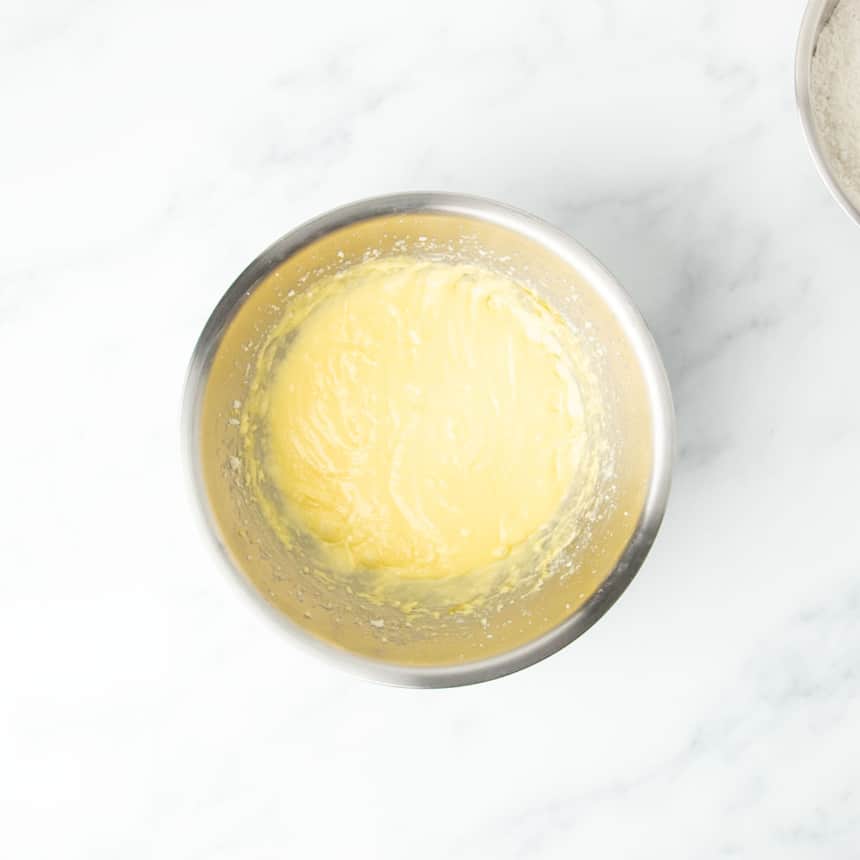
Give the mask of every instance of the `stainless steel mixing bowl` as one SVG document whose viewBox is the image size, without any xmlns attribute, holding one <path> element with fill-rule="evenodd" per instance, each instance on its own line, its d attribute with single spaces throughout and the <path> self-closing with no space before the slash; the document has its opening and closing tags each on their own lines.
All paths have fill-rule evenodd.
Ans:
<svg viewBox="0 0 860 860">
<path fill-rule="evenodd" d="M 577 638 L 610 608 L 642 565 L 661 523 L 668 496 L 674 444 L 674 419 L 669 388 L 658 351 L 641 317 L 609 272 L 569 236 L 525 213 L 486 200 L 454 194 L 409 193 L 355 202 L 303 224 L 264 251 L 236 280 L 213 311 L 193 352 L 185 393 L 184 432 L 195 492 L 210 532 L 236 582 L 288 632 L 359 674 L 389 683 L 421 687 L 456 686 L 495 678 L 535 663 Z M 587 526 L 588 539 L 569 543 L 558 556 L 560 572 L 521 600 L 497 605 L 491 617 L 451 611 L 415 628 L 390 607 L 367 606 L 356 599 L 351 589 L 312 576 L 299 552 L 275 541 L 237 472 L 241 451 L 238 406 L 245 398 L 256 353 L 287 302 L 321 273 L 342 269 L 367 253 L 428 255 L 428 248 L 443 248 L 447 257 L 489 265 L 504 260 L 505 271 L 532 285 L 573 326 L 588 332 L 601 388 L 610 406 L 614 456 L 610 505 Z"/>
<path fill-rule="evenodd" d="M 830 18 L 838 4 L 838 0 L 809 0 L 802 22 L 796 52 L 795 75 L 796 99 L 807 141 L 816 167 L 821 177 L 835 199 L 855 222 L 860 226 L 860 212 L 849 199 L 839 184 L 829 164 L 815 124 L 811 96 L 811 69 L 819 34 Z"/>
</svg>

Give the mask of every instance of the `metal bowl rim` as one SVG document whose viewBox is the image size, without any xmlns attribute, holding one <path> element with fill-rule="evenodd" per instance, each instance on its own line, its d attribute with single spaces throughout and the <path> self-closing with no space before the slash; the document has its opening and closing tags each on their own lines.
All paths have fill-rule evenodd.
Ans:
<svg viewBox="0 0 860 860">
<path fill-rule="evenodd" d="M 409 192 L 363 199 L 332 210 L 299 226 L 269 246 L 238 276 L 211 314 L 197 342 L 188 368 L 182 408 L 183 451 L 199 521 L 229 575 L 265 614 L 298 641 L 355 674 L 390 685 L 424 688 L 452 687 L 491 680 L 521 670 L 553 654 L 587 631 L 617 600 L 640 569 L 656 537 L 666 509 L 675 449 L 675 420 L 669 383 L 656 344 L 635 305 L 608 270 L 589 252 L 567 234 L 528 213 L 485 198 L 446 192 Z M 199 417 L 211 365 L 227 327 L 251 292 L 274 267 L 328 233 L 362 221 L 388 215 L 417 213 L 450 214 L 494 223 L 537 241 L 577 270 L 603 298 L 629 339 L 645 378 L 653 420 L 653 467 L 645 504 L 633 535 L 611 573 L 588 601 L 562 623 L 522 646 L 489 658 L 452 665 L 414 666 L 379 661 L 354 654 L 298 628 L 285 614 L 271 606 L 234 563 L 219 538 L 219 530 L 211 510 L 203 477 L 199 436 Z"/>
<path fill-rule="evenodd" d="M 832 13 L 839 0 L 809 0 L 804 13 L 797 42 L 795 58 L 795 98 L 807 144 L 818 173 L 834 198 L 853 221 L 860 227 L 860 210 L 852 202 L 843 190 L 832 171 L 821 146 L 815 124 L 811 100 L 811 67 L 813 56 L 820 32 L 826 23 L 823 19 L 827 12 Z"/>
</svg>

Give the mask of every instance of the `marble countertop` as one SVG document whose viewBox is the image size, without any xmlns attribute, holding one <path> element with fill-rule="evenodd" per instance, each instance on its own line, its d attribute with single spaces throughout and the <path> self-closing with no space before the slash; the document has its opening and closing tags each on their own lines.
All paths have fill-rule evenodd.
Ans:
<svg viewBox="0 0 860 860">
<path fill-rule="evenodd" d="M 818 180 L 804 142 L 793 98 L 793 54 L 803 0 L 589 0 L 518 3 L 209 3 L 44 1 L 6 5 L 0 30 L 0 224 L 0 356 L 3 400 L 0 577 L 0 855 L 17 860 L 380 858 L 857 858 L 860 851 L 860 556 L 857 535 L 860 234 Z M 385 688 L 356 680 L 296 648 L 235 594 L 198 537 L 180 459 L 178 415 L 186 362 L 208 312 L 238 272 L 269 242 L 314 214 L 359 197 L 405 189 L 458 190 L 519 205 L 567 230 L 605 262 L 640 305 L 663 351 L 676 399 L 680 451 L 667 521 L 644 568 L 612 612 L 572 646 L 525 672 L 477 687 L 431 692 Z"/>
</svg>

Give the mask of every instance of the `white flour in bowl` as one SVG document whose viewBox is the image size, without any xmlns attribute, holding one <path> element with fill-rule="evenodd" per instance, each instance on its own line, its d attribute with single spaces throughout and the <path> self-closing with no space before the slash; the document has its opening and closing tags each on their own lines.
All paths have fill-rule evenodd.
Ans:
<svg viewBox="0 0 860 860">
<path fill-rule="evenodd" d="M 835 179 L 854 206 L 860 209 L 860 0 L 840 0 L 829 20 L 820 33 L 813 58 L 811 72 L 811 99 L 815 123 L 821 145 Z"/>
</svg>

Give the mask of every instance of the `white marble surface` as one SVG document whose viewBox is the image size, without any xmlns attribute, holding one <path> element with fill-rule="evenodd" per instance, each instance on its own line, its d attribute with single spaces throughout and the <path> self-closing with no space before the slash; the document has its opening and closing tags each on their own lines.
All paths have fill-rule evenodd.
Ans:
<svg viewBox="0 0 860 860">
<path fill-rule="evenodd" d="M 362 858 L 857 858 L 860 851 L 860 558 L 858 547 L 860 234 L 828 196 L 807 155 L 793 101 L 793 53 L 802 0 L 587 0 L 517 3 L 133 3 L 37 1 L 5 4 L 0 15 L 0 360 L 3 404 L 0 515 L 0 855 L 11 860 Z M 382 688 L 353 679 L 295 648 L 240 600 L 196 536 L 179 457 L 178 411 L 185 366 L 198 331 L 222 291 L 259 249 L 309 216 L 363 195 L 415 188 L 470 191 L 519 205 L 567 229 L 604 260 L 638 301 L 664 352 L 676 396 L 681 449 L 670 512 L 648 563 L 618 605 L 584 638 L 539 666 L 487 685 L 437 693 Z"/>
</svg>

